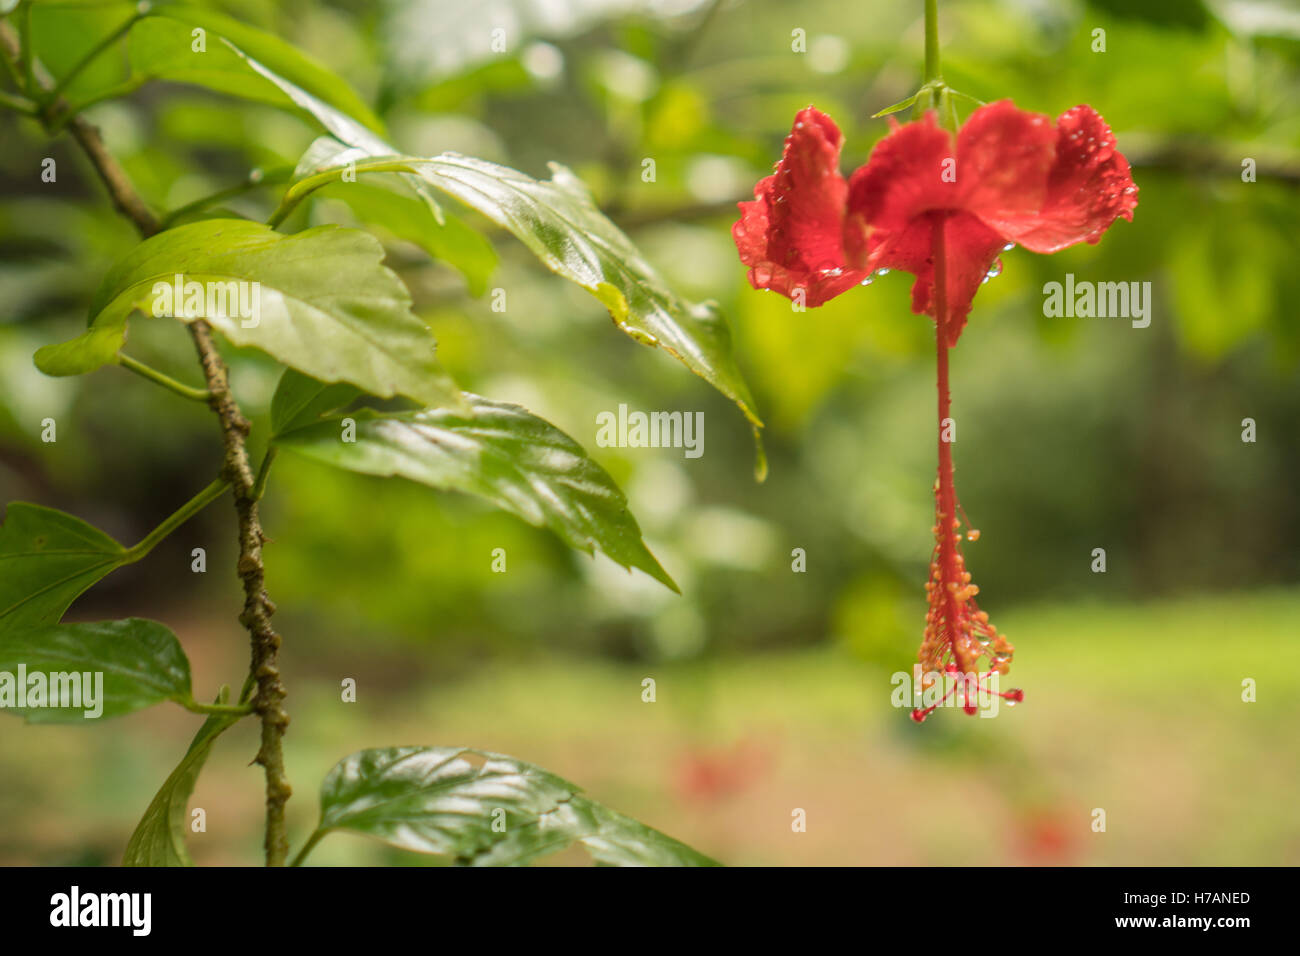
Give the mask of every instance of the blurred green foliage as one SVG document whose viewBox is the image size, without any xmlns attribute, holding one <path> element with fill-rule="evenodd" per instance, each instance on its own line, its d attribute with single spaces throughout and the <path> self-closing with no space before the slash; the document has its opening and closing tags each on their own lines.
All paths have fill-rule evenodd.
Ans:
<svg viewBox="0 0 1300 956">
<path fill-rule="evenodd" d="M 770 170 L 795 112 L 812 101 L 845 130 L 844 173 L 859 165 L 890 126 L 871 113 L 910 94 L 919 82 L 922 33 L 920 2 L 530 0 L 228 1 L 209 5 L 294 42 L 351 83 L 407 153 L 466 152 L 543 176 L 551 159 L 570 165 L 682 294 L 721 302 L 767 427 L 771 478 L 753 483 L 748 427 L 729 403 L 664 356 L 628 345 L 592 298 L 544 271 L 514 242 L 469 212 L 463 220 L 493 239 L 500 264 L 473 286 L 406 231 L 380 232 L 439 342 L 442 361 L 468 390 L 524 404 L 577 438 L 623 484 L 652 549 L 684 589 L 682 598 L 472 501 L 289 459 L 278 462 L 266 507 L 268 581 L 288 644 L 339 662 L 359 652 L 396 662 L 388 679 L 404 688 L 488 657 L 531 657 L 540 646 L 622 659 L 674 660 L 834 642 L 888 670 L 908 668 L 921 630 L 934 472 L 932 327 L 908 308 L 909 277 L 894 274 L 806 314 L 749 287 L 728 233 L 736 203 Z M 1055 115 L 1086 101 L 1111 123 L 1142 193 L 1133 224 L 1119 222 L 1100 242 L 1044 258 L 1016 249 L 979 296 L 953 362 L 958 488 L 981 539 L 966 551 L 990 613 L 1027 602 L 1122 601 L 1300 582 L 1300 312 L 1300 202 L 1300 13 L 1264 0 L 1183 3 L 1014 0 L 943 0 L 943 73 L 957 90 Z M 76 333 L 101 276 L 135 239 L 66 137 L 49 143 L 30 122 L 1 114 L 0 135 L 0 495 L 65 508 L 130 543 L 209 480 L 220 459 L 211 416 L 112 368 L 78 380 L 46 380 L 30 365 L 33 350 Z M 165 211 L 293 164 L 315 134 L 308 124 L 269 106 L 234 101 L 182 84 L 155 81 L 89 112 L 150 203 Z M 236 592 L 228 517 L 212 510 L 141 564 L 105 581 L 73 610 L 90 617 L 107 608 L 164 619 L 232 611 Z M 687 461 L 676 450 L 595 448 L 596 415 L 624 402 L 634 408 L 705 411 L 705 456 Z M 1098 281 L 1151 281 L 1155 307 L 1149 329 L 1120 320 L 1043 318 L 1041 286 L 1067 274 Z M 34 22 L 41 50 L 56 75 L 123 19 L 100 8 L 41 4 Z M 135 356 L 194 382 L 192 349 L 183 329 L 137 320 L 130 344 Z M 275 370 L 252 353 L 231 355 L 235 389 L 262 440 Z M 126 45 L 81 75 L 73 92 L 90 98 L 130 75 Z M 305 205 L 295 223 L 353 220 L 338 186 Z M 232 191 L 224 207 L 261 220 L 278 198 L 276 187 Z M 1066 639 L 1050 630 L 1014 636 L 1029 667 L 1037 645 Z M 189 548 L 209 548 L 209 574 L 189 574 Z M 508 289 L 508 311 L 493 312 L 484 289 Z M 490 573 L 492 549 L 507 549 L 509 573 Z M 39 441 L 44 417 L 58 419 L 58 443 Z M 492 53 L 488 30 L 506 29 L 507 52 Z M 45 156 L 58 161 L 57 184 L 39 180 Z M 1107 574 L 1089 571 L 1095 547 L 1107 549 Z M 807 573 L 791 573 L 793 548 L 806 549 Z M 1241 442 L 1242 419 L 1257 421 L 1258 442 Z M 1257 162 L 1258 182 L 1242 182 L 1244 159 Z M 792 52 L 793 30 L 805 31 L 807 53 Z M 493 257 L 475 252 L 483 277 Z M 1250 640 L 1278 639 L 1264 626 Z"/>
</svg>

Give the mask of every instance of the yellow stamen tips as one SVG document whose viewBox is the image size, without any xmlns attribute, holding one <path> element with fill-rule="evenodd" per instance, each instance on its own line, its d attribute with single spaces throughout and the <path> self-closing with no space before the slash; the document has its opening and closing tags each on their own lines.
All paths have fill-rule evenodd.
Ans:
<svg viewBox="0 0 1300 956">
<path fill-rule="evenodd" d="M 966 536 L 968 540 L 973 542 L 979 540 L 980 536 L 980 531 L 977 529 L 972 529 L 968 531 Z"/>
</svg>

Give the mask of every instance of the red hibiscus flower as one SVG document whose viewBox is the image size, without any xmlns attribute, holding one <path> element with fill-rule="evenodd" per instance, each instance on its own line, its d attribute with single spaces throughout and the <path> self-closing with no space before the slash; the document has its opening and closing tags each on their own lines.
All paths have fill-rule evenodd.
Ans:
<svg viewBox="0 0 1300 956">
<path fill-rule="evenodd" d="M 1019 110 L 1007 99 L 975 110 L 956 136 L 936 126 L 932 112 L 919 121 L 896 126 L 846 184 L 837 167 L 843 137 L 831 118 L 810 106 L 798 114 L 775 173 L 757 183 L 754 201 L 739 203 L 742 215 L 732 232 L 752 285 L 794 298 L 802 289 L 806 306 L 817 306 L 865 280 L 877 268 L 896 269 L 914 274 L 913 310 L 935 316 L 936 304 L 932 250 L 937 223 L 942 221 L 947 262 L 948 345 L 956 344 L 976 290 L 1008 244 L 1047 254 L 1083 241 L 1095 243 L 1116 218 L 1131 219 L 1138 196 L 1127 165 L 1102 117 L 1086 105 L 1066 111 L 1055 124 L 1044 115 Z"/>
<path fill-rule="evenodd" d="M 847 183 L 837 169 L 842 137 L 833 121 L 810 106 L 799 113 L 774 174 L 757 183 L 754 201 L 740 203 L 741 216 L 732 233 L 754 288 L 775 290 L 807 306 L 816 306 L 869 279 L 876 270 L 895 269 L 913 274 L 912 308 L 935 318 L 938 371 L 939 450 L 934 551 L 927 586 L 929 605 L 919 659 L 928 673 L 959 678 L 941 703 L 955 695 L 968 713 L 974 713 L 986 680 L 1008 672 L 1013 649 L 979 608 L 961 550 L 963 514 L 953 481 L 948 349 L 957 343 L 978 286 L 999 267 L 998 254 L 1014 244 L 1046 254 L 1083 241 L 1095 243 L 1117 218 L 1131 219 L 1138 198 L 1128 165 L 1103 119 L 1089 106 L 1074 107 L 1053 124 L 1049 117 L 1016 109 L 1009 100 L 979 107 L 955 135 L 936 125 L 932 111 L 918 121 L 894 127 Z M 1020 690 L 992 690 L 1013 703 L 1024 698 Z M 912 712 L 919 722 L 940 704 Z"/>
</svg>

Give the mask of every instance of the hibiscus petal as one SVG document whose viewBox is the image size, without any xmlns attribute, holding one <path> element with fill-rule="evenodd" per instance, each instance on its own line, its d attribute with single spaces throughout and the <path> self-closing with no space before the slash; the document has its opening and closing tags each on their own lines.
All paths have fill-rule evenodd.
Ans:
<svg viewBox="0 0 1300 956">
<path fill-rule="evenodd" d="M 1056 155 L 1057 135 L 1049 116 L 1016 109 L 1011 100 L 1002 100 L 982 107 L 973 112 L 958 133 L 957 174 L 962 193 L 959 205 L 978 216 L 996 231 L 1006 222 L 1037 213 L 1047 197 L 1048 177 Z"/>
<path fill-rule="evenodd" d="M 1003 237 L 970 213 L 958 211 L 924 215 L 916 218 L 902 231 L 879 237 L 871 250 L 871 260 L 875 266 L 908 272 L 917 277 L 912 290 L 912 308 L 915 313 L 936 316 L 935 275 L 933 251 L 935 223 L 941 218 L 944 224 L 945 267 L 947 316 L 946 321 L 947 343 L 950 347 L 956 344 L 963 329 L 974 297 L 1005 243 Z"/>
<path fill-rule="evenodd" d="M 931 210 L 950 207 L 961 195 L 954 175 L 944 173 L 956 168 L 944 162 L 954 158 L 951 134 L 935 125 L 933 113 L 928 111 L 921 120 L 899 126 L 892 121 L 895 129 L 874 147 L 867 163 L 850 176 L 848 204 L 854 223 L 866 223 L 873 231 L 902 232 L 918 217 Z"/>
<path fill-rule="evenodd" d="M 1002 225 L 1007 236 L 1026 248 L 1039 253 L 1051 253 L 1082 241 L 1096 243 L 1113 222 L 1121 216 L 1130 222 L 1138 199 L 1138 191 L 1132 179 L 1128 162 L 1115 148 L 1115 137 L 1101 116 L 1089 106 L 1082 105 L 1065 112 L 1058 120 L 1054 162 L 1048 174 L 1045 199 L 1036 215 Z"/>
<path fill-rule="evenodd" d="M 742 217 L 731 230 L 742 262 L 750 267 L 749 280 L 755 289 L 769 289 L 793 298 L 798 290 L 804 290 L 806 306 L 817 306 L 859 283 L 868 273 L 847 269 L 843 244 L 847 186 L 837 167 L 843 137 L 831 118 L 809 106 L 798 114 L 775 173 L 756 184 L 754 201 L 738 203 Z"/>
</svg>

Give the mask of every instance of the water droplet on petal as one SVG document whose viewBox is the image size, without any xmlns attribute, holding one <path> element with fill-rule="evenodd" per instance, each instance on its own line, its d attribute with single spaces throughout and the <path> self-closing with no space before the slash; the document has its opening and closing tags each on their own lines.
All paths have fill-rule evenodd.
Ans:
<svg viewBox="0 0 1300 956">
<path fill-rule="evenodd" d="M 880 276 L 885 276 L 889 274 L 891 270 L 888 268 L 880 268 L 875 271 L 875 275 Z"/>
<path fill-rule="evenodd" d="M 986 274 L 986 279 L 996 278 L 1003 272 L 1003 265 L 1000 259 L 992 264 Z"/>
<path fill-rule="evenodd" d="M 1016 244 L 1013 242 L 1009 242 L 1003 246 L 1003 251 L 1010 251 L 1016 249 Z"/>
</svg>

